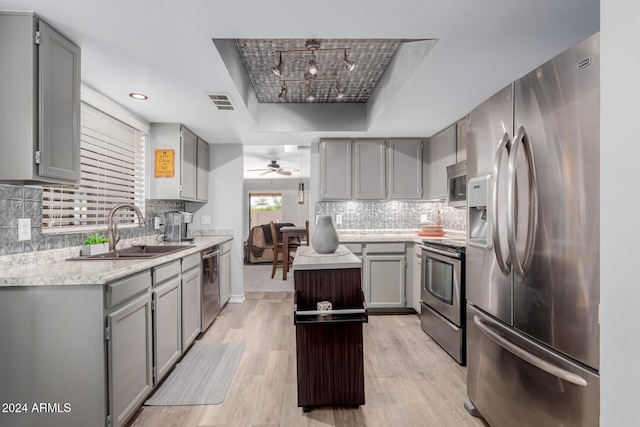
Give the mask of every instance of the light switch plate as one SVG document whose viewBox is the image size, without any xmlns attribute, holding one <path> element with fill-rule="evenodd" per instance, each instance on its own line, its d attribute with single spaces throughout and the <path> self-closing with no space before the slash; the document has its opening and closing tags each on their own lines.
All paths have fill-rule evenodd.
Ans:
<svg viewBox="0 0 640 427">
<path fill-rule="evenodd" d="M 425 223 L 427 220 L 427 214 L 421 214 L 420 217 L 420 221 L 421 223 Z"/>
<path fill-rule="evenodd" d="M 337 225 L 342 224 L 342 216 L 341 214 L 337 214 L 336 217 L 336 223 Z"/>
<path fill-rule="evenodd" d="M 211 223 L 211 216 L 209 215 L 202 215 L 200 221 L 201 225 L 210 225 Z"/>
<path fill-rule="evenodd" d="M 29 218 L 25 219 L 18 219 L 18 240 L 20 241 L 31 240 L 31 222 Z"/>
<path fill-rule="evenodd" d="M 160 221 L 160 217 L 156 217 L 158 216 L 154 217 L 154 229 L 160 229 L 161 225 Z"/>
</svg>

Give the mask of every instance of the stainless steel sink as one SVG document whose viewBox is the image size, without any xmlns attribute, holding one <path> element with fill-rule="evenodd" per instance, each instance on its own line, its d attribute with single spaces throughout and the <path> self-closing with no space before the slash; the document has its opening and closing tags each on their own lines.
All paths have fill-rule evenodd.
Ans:
<svg viewBox="0 0 640 427">
<path fill-rule="evenodd" d="M 194 247 L 194 245 L 139 245 L 91 256 L 82 256 L 69 259 L 72 260 L 121 260 L 144 259 L 151 259 L 183 250 Z"/>
</svg>

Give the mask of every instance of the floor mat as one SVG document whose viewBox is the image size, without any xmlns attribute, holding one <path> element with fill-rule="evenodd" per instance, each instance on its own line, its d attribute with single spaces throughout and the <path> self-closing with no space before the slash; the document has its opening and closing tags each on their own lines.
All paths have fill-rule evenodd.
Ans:
<svg viewBox="0 0 640 427">
<path fill-rule="evenodd" d="M 232 379 L 245 348 L 245 343 L 195 343 L 191 349 L 175 367 L 169 376 L 144 404 L 151 406 L 172 406 L 218 404 L 223 402 Z"/>
</svg>

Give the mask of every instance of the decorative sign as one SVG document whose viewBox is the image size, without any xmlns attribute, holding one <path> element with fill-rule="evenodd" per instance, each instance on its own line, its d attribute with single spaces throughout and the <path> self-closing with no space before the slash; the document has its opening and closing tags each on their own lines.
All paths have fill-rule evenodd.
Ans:
<svg viewBox="0 0 640 427">
<path fill-rule="evenodd" d="M 173 178 L 175 175 L 175 149 L 155 149 L 154 166 L 154 178 Z"/>
</svg>

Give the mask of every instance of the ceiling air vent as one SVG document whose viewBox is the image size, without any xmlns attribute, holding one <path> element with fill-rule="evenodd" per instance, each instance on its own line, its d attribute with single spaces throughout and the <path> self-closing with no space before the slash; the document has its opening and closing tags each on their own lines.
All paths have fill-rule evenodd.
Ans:
<svg viewBox="0 0 640 427">
<path fill-rule="evenodd" d="M 211 93 L 207 95 L 219 111 L 220 110 L 228 110 L 232 111 L 235 110 L 232 100 L 228 94 L 220 93 Z"/>
</svg>

